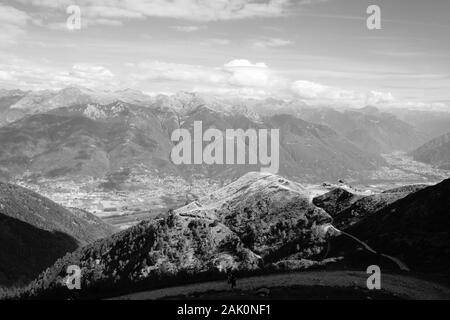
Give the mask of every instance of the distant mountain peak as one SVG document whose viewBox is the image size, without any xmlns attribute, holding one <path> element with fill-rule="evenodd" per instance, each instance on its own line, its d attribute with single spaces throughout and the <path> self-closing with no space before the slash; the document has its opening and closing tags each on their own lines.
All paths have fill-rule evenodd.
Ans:
<svg viewBox="0 0 450 320">
<path fill-rule="evenodd" d="M 114 102 L 107 105 L 104 105 L 96 103 L 90 103 L 85 106 L 83 111 L 83 115 L 91 119 L 96 120 L 112 118 L 119 116 L 124 112 L 129 110 L 130 105 L 122 101 L 118 100 Z"/>
<path fill-rule="evenodd" d="M 380 112 L 380 111 L 377 107 L 370 105 L 368 105 L 360 109 L 359 110 L 359 111 L 369 114 L 376 114 Z"/>
</svg>

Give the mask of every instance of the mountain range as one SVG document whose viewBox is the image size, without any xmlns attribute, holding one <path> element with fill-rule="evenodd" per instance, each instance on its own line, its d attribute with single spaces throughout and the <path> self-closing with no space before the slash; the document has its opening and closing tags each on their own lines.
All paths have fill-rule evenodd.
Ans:
<svg viewBox="0 0 450 320">
<path fill-rule="evenodd" d="M 263 100 L 228 98 L 219 98 L 206 94 L 182 92 L 170 96 L 166 95 L 149 96 L 139 91 L 128 89 L 117 91 L 97 91 L 80 87 L 70 87 L 60 90 L 29 91 L 13 90 L 0 90 L 0 116 L 1 144 L 4 149 L 0 153 L 0 177 L 14 177 L 23 172 L 51 177 L 62 175 L 92 175 L 103 176 L 107 173 L 112 173 L 127 165 L 142 167 L 160 172 L 189 176 L 193 174 L 202 174 L 208 177 L 227 177 L 236 178 L 247 172 L 259 169 L 253 165 L 246 168 L 231 166 L 174 166 L 168 158 L 173 145 L 169 135 L 177 128 L 192 130 L 193 121 L 203 121 L 204 129 L 212 127 L 222 129 L 281 128 L 280 162 L 282 166 L 280 173 L 288 177 L 298 178 L 308 181 L 334 180 L 342 177 L 355 178 L 386 164 L 379 154 L 395 151 L 412 151 L 428 140 L 432 130 L 443 117 L 428 116 L 426 125 L 421 125 L 417 118 L 406 112 L 394 114 L 371 107 L 338 110 L 324 107 L 310 107 L 301 101 L 284 101 L 271 98 Z"/>
<path fill-rule="evenodd" d="M 385 153 L 389 153 L 395 151 L 408 151 L 418 146 L 421 142 L 425 142 L 426 138 L 411 125 L 399 119 L 394 115 L 369 106 L 358 109 L 353 109 L 337 110 L 332 108 L 320 107 L 300 107 L 294 106 L 285 110 L 307 121 L 328 126 L 341 134 L 356 145 L 363 150 L 376 154 Z"/>
<path fill-rule="evenodd" d="M 365 151 L 341 134 L 326 126 L 305 121 L 299 118 L 284 114 L 260 117 L 242 106 L 220 110 L 218 103 L 203 104 L 196 95 L 186 95 L 171 97 L 157 97 L 157 103 L 145 106 L 117 101 L 107 105 L 87 103 L 53 109 L 28 115 L 14 122 L 0 127 L 0 173 L 5 177 L 16 177 L 25 174 L 29 177 L 43 176 L 48 177 L 83 175 L 101 177 L 120 170 L 125 167 L 132 169 L 143 168 L 162 174 L 175 174 L 188 177 L 199 173 L 209 178 L 234 179 L 249 171 L 259 170 L 258 166 L 209 165 L 175 166 L 170 160 L 170 153 L 174 145 L 170 138 L 172 131 L 178 128 L 186 128 L 192 133 L 194 121 L 202 121 L 204 130 L 208 128 L 227 129 L 250 129 L 275 128 L 280 129 L 280 174 L 306 181 L 336 180 L 342 177 L 356 178 L 386 163 L 379 155 Z"/>
<path fill-rule="evenodd" d="M 82 87 L 71 86 L 60 90 L 23 91 L 21 90 L 0 90 L 0 111 L 2 111 L 2 115 L 0 118 L 0 125 L 15 121 L 27 115 L 48 111 L 54 109 L 76 105 L 92 103 L 105 104 L 109 104 L 119 100 L 124 102 L 144 104 L 150 101 L 150 97 L 139 91 L 128 89 L 113 91 L 97 91 Z"/>
<path fill-rule="evenodd" d="M 450 124 L 450 112 L 427 110 L 411 110 L 400 108 L 391 110 L 391 113 L 395 115 L 399 119 L 413 126 L 422 136 L 426 138 L 425 142 L 445 134 L 449 132 Z"/>
</svg>

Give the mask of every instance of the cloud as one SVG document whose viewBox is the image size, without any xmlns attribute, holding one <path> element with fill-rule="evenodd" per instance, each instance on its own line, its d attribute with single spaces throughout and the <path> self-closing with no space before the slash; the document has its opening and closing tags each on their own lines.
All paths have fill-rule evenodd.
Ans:
<svg viewBox="0 0 450 320">
<path fill-rule="evenodd" d="M 249 93 L 253 96 L 257 93 L 260 97 L 263 93 L 266 96 L 272 94 L 272 91 L 278 91 L 282 87 L 286 87 L 284 79 L 278 76 L 263 62 L 254 62 L 244 59 L 235 59 L 221 66 L 211 67 L 196 65 L 169 63 L 158 61 L 150 61 L 142 62 L 134 66 L 130 66 L 130 76 L 133 82 L 142 84 L 144 81 L 150 85 L 156 83 L 160 85 L 163 83 L 172 88 L 177 88 L 173 91 L 181 90 L 208 91 L 217 93 L 222 92 Z"/>
<path fill-rule="evenodd" d="M 113 72 L 103 66 L 90 64 L 80 63 L 74 64 L 68 70 L 63 70 L 36 64 L 26 60 L 8 56 L 8 64 L 4 64 L 0 63 L 0 84 L 10 87 L 14 87 L 28 90 L 29 89 L 36 90 L 61 88 L 72 85 L 76 85 L 83 86 L 94 89 L 119 88 L 121 83 Z"/>
<path fill-rule="evenodd" d="M 101 1 L 95 1 L 93 2 L 81 7 L 81 11 L 82 15 L 86 14 L 87 16 L 92 18 L 121 19 L 142 19 L 146 16 L 143 13 L 137 10 L 131 10 L 125 6 L 123 7 L 120 6 L 120 2 L 118 3 L 110 1 L 109 2 Z"/>
<path fill-rule="evenodd" d="M 262 39 L 253 41 L 253 46 L 257 48 L 263 48 L 261 49 L 280 47 L 291 45 L 293 43 L 292 41 L 278 38 L 264 38 L 266 39 Z"/>
<path fill-rule="evenodd" d="M 82 28 L 94 25 L 110 25 L 114 26 L 121 25 L 126 20 L 156 18 L 169 18 L 201 23 L 219 21 L 227 21 L 260 18 L 273 18 L 291 15 L 297 8 L 328 0 L 205 0 L 76 0 L 12 0 L 25 6 L 37 24 L 43 26 L 49 26 L 54 29 L 60 29 L 61 21 L 67 18 L 66 9 L 72 5 L 78 5 L 81 9 L 81 18 Z M 198 31 L 202 27 L 193 26 L 174 26 L 179 27 L 179 31 L 191 32 Z M 278 46 L 287 45 L 275 38 L 274 41 L 266 40 L 266 46 Z"/>
<path fill-rule="evenodd" d="M 283 81 L 280 77 L 276 76 L 270 68 L 265 63 L 261 62 L 253 63 L 248 60 L 242 59 L 237 59 L 226 63 L 223 67 L 224 72 L 228 73 L 227 81 L 229 85 L 240 87 L 263 88 L 270 90 L 276 86 L 280 86 Z"/>
<path fill-rule="evenodd" d="M 106 80 L 114 77 L 114 74 L 108 69 L 102 66 L 99 66 L 87 64 L 75 64 L 72 68 L 71 75 L 80 78 L 91 78 L 93 77 L 97 79 L 101 79 Z"/>
<path fill-rule="evenodd" d="M 83 8 L 83 12 L 90 18 L 129 19 L 148 17 L 174 18 L 192 21 L 200 21 L 204 22 L 211 21 L 232 20 L 254 18 L 260 17 L 264 18 L 277 17 L 288 14 L 288 10 L 293 4 L 294 0 L 216 0 L 212 1 L 204 0 L 123 0 L 119 1 L 111 0 L 80 0 L 75 3 Z M 56 10 L 70 6 L 74 1 L 67 0 L 51 1 L 53 0 L 17 0 L 20 2 L 27 2 L 37 7 L 44 7 Z"/>
<path fill-rule="evenodd" d="M 5 71 L 0 70 L 0 80 L 9 81 L 13 80 L 13 78 L 11 74 Z"/>
<path fill-rule="evenodd" d="M 337 87 L 329 86 L 314 82 L 303 80 L 297 80 L 292 83 L 290 88 L 292 93 L 297 97 L 312 105 L 326 105 L 336 107 L 361 107 L 366 105 L 383 106 L 389 106 L 400 102 L 389 92 L 383 92 L 371 90 L 367 92 L 345 89 Z"/>
<path fill-rule="evenodd" d="M 104 66 L 84 63 L 78 63 L 73 65 L 71 69 L 67 71 L 60 71 L 51 75 L 51 82 L 54 86 L 63 87 L 73 85 L 77 85 L 95 89 L 96 88 L 106 89 L 119 88 L 120 84 L 114 73 Z"/>
<path fill-rule="evenodd" d="M 9 45 L 16 44 L 19 37 L 26 33 L 24 29 L 14 25 L 8 24 L 4 24 L 0 23 L 0 31 L 1 29 L 0 38 L 0 46 L 5 46 Z"/>
<path fill-rule="evenodd" d="M 163 80 L 183 82 L 210 83 L 210 84 L 224 82 L 223 75 L 219 70 L 198 65 L 180 64 L 157 61 L 146 61 L 138 64 L 130 76 L 136 80 Z"/>
<path fill-rule="evenodd" d="M 26 25 L 30 19 L 28 14 L 11 6 L 0 4 L 0 45 L 8 45 L 13 44 L 17 42 L 17 38 L 25 33 L 25 29 Z"/>
<path fill-rule="evenodd" d="M 302 99 L 311 100 L 334 100 L 338 101 L 340 100 L 351 101 L 361 97 L 356 93 L 350 90 L 346 90 L 338 88 L 328 86 L 317 83 L 304 80 L 299 80 L 292 83 L 291 88 L 292 92 Z"/>
<path fill-rule="evenodd" d="M 190 25 L 188 26 L 172 26 L 171 28 L 178 31 L 183 32 L 188 32 L 186 33 L 195 32 L 207 28 L 204 26 Z"/>
<path fill-rule="evenodd" d="M 209 39 L 204 42 L 208 45 L 220 45 L 225 46 L 223 45 L 228 45 L 232 42 L 228 39 L 220 38 L 211 38 L 213 39 Z"/>
<path fill-rule="evenodd" d="M 422 58 L 426 57 L 431 58 L 440 58 L 448 56 L 444 53 L 441 53 L 422 50 L 424 51 L 412 50 L 404 51 L 400 50 L 396 51 L 392 50 L 380 51 L 382 50 L 373 50 L 372 53 L 383 56 L 387 56 L 387 57 L 403 59 L 406 58 L 418 58 L 422 57 Z"/>
<path fill-rule="evenodd" d="M 315 82 L 303 80 L 297 80 L 292 83 L 290 88 L 295 97 L 303 100 L 311 105 L 325 105 L 335 107 L 361 107 L 367 105 L 371 105 L 383 107 L 394 107 L 400 104 L 405 104 L 406 102 L 398 100 L 389 92 L 384 92 L 372 90 L 367 92 L 345 89 L 337 87 L 329 86 Z"/>
<path fill-rule="evenodd" d="M 244 59 L 236 59 L 229 62 L 224 65 L 225 68 L 257 68 L 268 69 L 268 66 L 264 63 L 263 62 L 253 63 L 248 60 Z"/>
<path fill-rule="evenodd" d="M 19 26 L 23 26 L 27 23 L 30 18 L 28 14 L 13 7 L 0 4 L 0 23 L 5 24 L 10 24 Z"/>
<path fill-rule="evenodd" d="M 388 92 L 371 91 L 367 93 L 366 100 L 366 104 L 370 105 L 374 105 L 390 103 L 395 101 L 395 99 L 393 95 L 389 92 Z"/>
</svg>

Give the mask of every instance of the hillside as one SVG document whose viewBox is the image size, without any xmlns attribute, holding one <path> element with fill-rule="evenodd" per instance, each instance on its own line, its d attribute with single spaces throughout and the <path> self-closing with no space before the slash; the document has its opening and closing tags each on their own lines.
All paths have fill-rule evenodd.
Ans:
<svg viewBox="0 0 450 320">
<path fill-rule="evenodd" d="M 413 110 L 402 108 L 399 108 L 391 110 L 398 118 L 415 127 L 417 131 L 421 133 L 426 139 L 424 142 L 428 141 L 445 134 L 448 133 L 450 126 L 450 113 L 445 111 L 427 110 Z"/>
<path fill-rule="evenodd" d="M 395 115 L 381 111 L 373 107 L 366 107 L 361 109 L 335 110 L 331 108 L 322 108 L 318 109 L 310 108 L 303 108 L 301 112 L 302 119 L 309 121 L 326 125 L 332 128 L 343 135 L 355 144 L 364 150 L 373 152 L 377 154 L 382 153 L 387 153 L 395 151 L 409 151 L 415 148 L 427 139 L 415 127 L 399 119 Z"/>
<path fill-rule="evenodd" d="M 73 212 L 31 191 L 15 185 L 0 183 L 0 285 L 18 285 L 27 283 L 35 277 L 43 270 L 65 254 L 96 240 L 111 235 L 114 230 L 92 214 L 85 212 Z"/>
<path fill-rule="evenodd" d="M 62 298 L 71 294 L 62 284 L 67 265 L 74 264 L 82 268 L 82 290 L 75 294 L 79 297 L 111 295 L 150 287 L 167 286 L 173 283 L 181 283 L 208 277 L 215 277 L 229 268 L 242 272 L 257 271 L 269 266 L 275 267 L 278 261 L 282 261 L 295 254 L 292 262 L 302 266 L 302 259 L 311 260 L 308 265 L 314 265 L 315 261 L 321 260 L 327 237 L 327 228 L 331 219 L 325 212 L 311 204 L 307 194 L 301 186 L 275 175 L 256 173 L 249 173 L 235 182 L 199 200 L 177 210 L 171 211 L 163 218 L 152 221 L 144 221 L 136 226 L 82 248 L 58 261 L 35 281 L 28 291 L 28 295 L 43 297 L 56 296 Z"/>
<path fill-rule="evenodd" d="M 344 177 L 349 178 L 362 177 L 367 172 L 385 164 L 385 161 L 379 156 L 358 147 L 348 139 L 329 127 L 327 126 L 313 123 L 285 114 L 270 117 L 266 119 L 272 128 L 280 128 L 280 143 L 282 147 L 280 159 L 281 168 L 285 171 L 287 177 L 297 177 L 301 182 L 312 181 L 317 181 L 318 179 L 335 181 Z"/>
<path fill-rule="evenodd" d="M 21 100 L 28 93 L 20 90 L 8 90 L 0 89 L 0 126 L 14 121 L 24 116 L 24 112 L 20 110 L 15 109 L 11 108 L 14 104 Z"/>
<path fill-rule="evenodd" d="M 450 170 L 450 133 L 447 133 L 428 142 L 411 152 L 411 154 L 415 160 L 426 163 L 431 164 L 440 168 Z"/>
<path fill-rule="evenodd" d="M 367 217 L 348 229 L 348 232 L 365 241 L 376 250 L 397 257 L 418 271 L 435 272 L 441 272 L 448 275 L 450 264 L 450 235 L 449 231 L 450 225 L 450 178 L 436 185 L 422 189 L 388 205 L 375 213 Z"/>
<path fill-rule="evenodd" d="M 339 187 L 335 188 L 324 194 L 313 199 L 313 203 L 317 206 L 323 209 L 333 217 L 333 225 L 343 230 L 345 230 L 368 217 L 376 213 L 390 204 L 411 194 L 426 187 L 425 185 L 410 185 L 384 191 L 380 193 L 369 195 L 365 195 L 354 193 L 349 190 Z"/>
<path fill-rule="evenodd" d="M 346 209 L 350 207 L 359 200 L 365 196 L 356 194 L 344 188 L 339 187 L 335 187 L 328 192 L 322 195 L 316 197 L 312 200 L 315 205 L 323 209 L 333 217 L 333 218 L 339 215 L 339 213 Z"/>
<path fill-rule="evenodd" d="M 45 177 L 70 176 L 103 176 L 110 172 L 120 171 L 122 167 L 130 165 L 143 165 L 149 168 L 157 169 L 171 166 L 168 156 L 171 149 L 171 142 L 159 123 L 149 110 L 118 102 L 107 106 L 87 105 L 76 107 L 56 109 L 48 113 L 41 113 L 27 117 L 6 126 L 0 128 L 0 166 L 12 176 L 19 175 L 26 171 L 31 175 L 41 175 Z"/>
</svg>

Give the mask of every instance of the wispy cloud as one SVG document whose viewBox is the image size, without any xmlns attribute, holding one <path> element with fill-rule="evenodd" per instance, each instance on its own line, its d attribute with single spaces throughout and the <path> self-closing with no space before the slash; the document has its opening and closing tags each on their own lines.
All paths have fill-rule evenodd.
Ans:
<svg viewBox="0 0 450 320">
<path fill-rule="evenodd" d="M 27 13 L 17 9 L 11 6 L 0 4 L 0 46 L 9 44 L 16 43 L 18 37 L 25 33 L 25 29 L 26 25 L 31 19 Z"/>
<path fill-rule="evenodd" d="M 204 44 L 209 45 L 216 45 L 223 46 L 228 45 L 232 42 L 228 39 L 224 38 L 211 38 L 204 41 Z"/>
<path fill-rule="evenodd" d="M 174 18 L 192 21 L 212 21 L 244 19 L 262 17 L 270 18 L 282 16 L 288 14 L 288 9 L 296 2 L 291 0 L 216 0 L 212 1 L 196 0 L 124 0 L 120 1 L 100 0 L 81 0 L 79 3 L 89 18 L 126 19 L 149 17 L 157 17 Z M 44 7 L 54 9 L 63 8 L 74 3 L 70 0 L 51 1 L 47 0 L 18 0 L 21 2 L 27 2 L 39 7 Z"/>
<path fill-rule="evenodd" d="M 7 56 L 8 64 L 0 63 L 0 84 L 6 87 L 38 90 L 62 88 L 72 85 L 76 85 L 83 86 L 95 89 L 118 88 L 120 81 L 113 72 L 104 66 L 87 63 L 78 63 L 74 64 L 68 69 L 61 69 L 36 63 L 23 59 L 11 56 Z M 5 57 L 0 55 L 0 59 Z"/>
<path fill-rule="evenodd" d="M 206 26 L 192 25 L 185 25 L 183 26 L 171 26 L 171 28 L 177 31 L 190 33 L 191 32 L 195 32 L 204 29 L 206 29 Z"/>
<path fill-rule="evenodd" d="M 442 53 L 433 52 L 425 51 L 405 51 L 397 50 L 399 51 L 389 50 L 384 51 L 378 50 L 372 52 L 378 55 L 395 58 L 413 58 L 424 57 L 433 58 L 446 57 L 449 55 Z"/>
<path fill-rule="evenodd" d="M 292 44 L 294 43 L 290 40 L 277 38 L 263 38 L 265 39 L 260 39 L 252 41 L 252 45 L 257 48 L 263 48 L 261 49 L 270 48 L 282 47 L 287 46 Z"/>
</svg>

